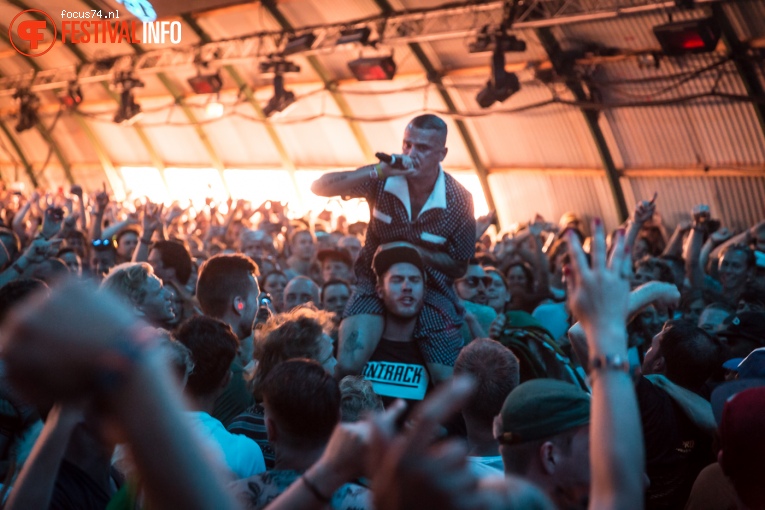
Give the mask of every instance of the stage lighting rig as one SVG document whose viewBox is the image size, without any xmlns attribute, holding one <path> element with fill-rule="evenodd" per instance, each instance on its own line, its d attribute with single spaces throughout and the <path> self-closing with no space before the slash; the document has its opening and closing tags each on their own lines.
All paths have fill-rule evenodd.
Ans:
<svg viewBox="0 0 765 510">
<path fill-rule="evenodd" d="M 526 51 L 526 42 L 506 32 L 505 28 L 501 27 L 494 30 L 488 25 L 484 25 L 477 34 L 475 40 L 469 43 L 468 48 L 469 53 L 479 53 L 492 51 L 499 48 L 506 52 L 522 52 Z"/>
<path fill-rule="evenodd" d="M 280 74 L 276 74 L 273 80 L 274 94 L 263 109 L 263 113 L 267 118 L 278 112 L 282 112 L 288 107 L 296 101 L 294 93 L 291 91 L 287 91 L 284 87 L 284 77 Z"/>
<path fill-rule="evenodd" d="M 496 102 L 503 102 L 520 89 L 520 84 L 517 76 L 513 73 L 508 73 L 505 69 L 505 56 L 502 44 L 498 41 L 497 47 L 495 49 L 492 56 L 492 77 L 488 80 L 486 86 L 476 95 L 476 100 L 481 108 L 488 108 Z"/>
<path fill-rule="evenodd" d="M 120 94 L 120 103 L 117 111 L 114 117 L 114 122 L 120 124 L 124 123 L 130 125 L 138 120 L 138 116 L 141 112 L 141 106 L 135 102 L 133 89 L 139 87 L 143 87 L 144 83 L 128 72 L 124 72 L 119 74 L 115 80 L 114 85 L 115 90 Z"/>
<path fill-rule="evenodd" d="M 67 90 L 63 92 L 58 96 L 61 103 L 64 107 L 70 110 L 76 109 L 82 102 L 83 98 L 80 86 L 76 81 L 70 81 L 67 87 Z"/>
<path fill-rule="evenodd" d="M 39 97 L 35 94 L 27 89 L 18 89 L 12 97 L 19 101 L 18 121 L 15 127 L 16 132 L 20 133 L 34 127 L 39 120 L 38 113 L 40 102 Z"/>
</svg>

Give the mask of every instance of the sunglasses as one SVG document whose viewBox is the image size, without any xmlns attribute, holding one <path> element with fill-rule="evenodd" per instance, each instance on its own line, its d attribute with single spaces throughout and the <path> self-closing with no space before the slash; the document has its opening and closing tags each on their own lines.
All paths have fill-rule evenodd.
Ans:
<svg viewBox="0 0 765 510">
<path fill-rule="evenodd" d="M 110 246 L 110 245 L 116 247 L 116 241 L 115 241 L 111 239 L 94 239 L 91 244 L 95 248 L 106 248 Z"/>
<path fill-rule="evenodd" d="M 492 278 L 489 276 L 477 277 L 479 276 L 470 276 L 468 277 L 462 278 L 456 281 L 462 282 L 466 284 L 471 288 L 475 288 L 479 286 L 482 282 L 486 288 L 492 283 Z"/>
</svg>

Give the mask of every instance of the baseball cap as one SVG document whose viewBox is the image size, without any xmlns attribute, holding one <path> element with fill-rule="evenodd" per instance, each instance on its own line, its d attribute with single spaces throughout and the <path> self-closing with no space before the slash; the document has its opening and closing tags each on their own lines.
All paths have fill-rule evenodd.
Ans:
<svg viewBox="0 0 765 510">
<path fill-rule="evenodd" d="M 720 442 L 722 453 L 721 463 L 724 471 L 731 477 L 741 477 L 745 479 L 761 479 L 763 469 L 762 460 L 765 456 L 765 386 L 757 386 L 740 391 L 725 400 L 720 421 Z"/>
<path fill-rule="evenodd" d="M 740 379 L 765 378 L 765 346 L 752 351 L 747 357 L 742 360 L 737 367 L 738 377 Z"/>
<path fill-rule="evenodd" d="M 740 337 L 756 341 L 765 344 L 765 313 L 761 312 L 743 312 L 728 317 L 725 321 L 726 328 L 717 334 L 722 337 Z"/>
<path fill-rule="evenodd" d="M 375 274 L 379 277 L 386 273 L 391 266 L 397 263 L 410 263 L 416 266 L 424 275 L 424 265 L 421 256 L 415 246 L 405 242 L 391 242 L 379 246 L 376 251 L 373 258 L 372 265 Z"/>
<path fill-rule="evenodd" d="M 724 408 L 727 402 L 737 394 L 753 388 L 765 387 L 765 378 L 748 378 L 744 379 L 740 378 L 735 380 L 723 383 L 714 389 L 711 395 L 710 400 L 712 407 L 713 414 L 718 425 L 722 422 Z"/>
<path fill-rule="evenodd" d="M 507 397 L 500 413 L 502 422 L 500 444 L 517 444 L 552 437 L 571 429 L 590 423 L 590 395 L 574 385 L 557 379 L 532 379 L 516 387 Z"/>
<path fill-rule="evenodd" d="M 326 259 L 332 260 L 336 260 L 344 263 L 352 268 L 353 264 L 352 258 L 350 254 L 347 250 L 340 248 L 332 248 L 328 249 L 320 250 L 317 254 L 317 259 L 323 263 Z"/>
</svg>

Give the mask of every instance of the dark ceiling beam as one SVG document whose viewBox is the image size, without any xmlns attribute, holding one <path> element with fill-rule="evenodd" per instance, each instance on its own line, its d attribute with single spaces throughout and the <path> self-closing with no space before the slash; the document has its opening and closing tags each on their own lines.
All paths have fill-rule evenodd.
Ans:
<svg viewBox="0 0 765 510">
<path fill-rule="evenodd" d="M 591 108 L 579 107 L 587 125 L 603 165 L 619 221 L 624 222 L 630 217 L 620 180 L 619 172 L 615 165 L 614 161 L 604 135 L 598 123 L 599 111 Z M 586 102 L 591 101 L 580 81 L 561 68 L 563 62 L 562 49 L 549 28 L 537 28 L 535 31 L 541 43 L 551 60 L 555 71 L 561 76 L 565 77 L 566 85 L 577 101 Z"/>
<path fill-rule="evenodd" d="M 722 38 L 724 43 L 748 94 L 752 99 L 765 97 L 765 91 L 757 73 L 757 67 L 749 45 L 739 39 L 722 4 L 715 3 L 711 5 L 713 17 L 719 24 L 722 32 Z M 752 104 L 764 137 L 765 135 L 765 103 L 761 101 L 753 101 Z"/>
<path fill-rule="evenodd" d="M 253 89 L 243 78 L 233 65 L 228 65 L 223 67 L 236 84 L 238 88 L 244 95 L 248 103 L 252 108 L 258 118 L 262 123 L 271 141 L 275 147 L 279 155 L 282 166 L 288 173 L 298 196 L 302 201 L 302 194 L 296 178 L 296 166 L 289 154 L 281 138 L 273 125 L 263 111 L 263 110 L 255 98 Z M 190 14 L 185 14 L 181 17 L 191 28 L 200 39 L 205 43 L 211 42 L 212 40 L 208 33 L 199 25 L 194 17 Z"/>
<path fill-rule="evenodd" d="M 125 185 L 124 181 L 121 176 L 116 170 L 103 143 L 87 123 L 83 116 L 75 109 L 72 113 L 75 120 L 84 132 L 89 141 L 92 145 L 100 162 L 106 178 L 114 191 L 124 191 Z M 69 44 L 71 45 L 62 45 L 68 50 L 73 53 L 79 61 L 78 67 L 89 60 L 78 46 Z M 13 5 L 23 10 L 31 9 L 28 5 L 21 0 L 7 0 Z M 41 14 L 31 13 L 30 16 L 39 21 L 46 21 L 47 27 L 47 18 Z M 103 82 L 104 86 L 108 89 L 108 84 Z M 48 29 L 52 36 L 52 31 Z M 71 178 L 73 181 L 73 174 Z"/>
<path fill-rule="evenodd" d="M 488 179 L 488 169 L 481 159 L 476 144 L 463 119 L 453 118 L 460 136 L 468 152 L 472 164 L 478 176 L 488 208 L 492 211 L 496 211 L 496 206 Z M 435 85 L 450 114 L 457 114 L 458 110 L 448 90 L 442 80 L 442 73 L 434 67 L 418 42 L 414 42 L 407 45 L 425 71 L 429 81 Z M 387 0 L 374 0 L 384 16 L 393 14 L 394 10 Z"/>
<path fill-rule="evenodd" d="M 49 133 L 47 128 L 43 125 L 41 121 L 38 121 L 35 126 L 38 131 L 45 141 L 49 144 L 50 148 L 56 156 L 59 161 L 70 184 L 74 183 L 71 171 L 71 166 L 58 145 Z M 12 47 L 8 34 L 9 32 L 8 28 L 0 26 L 0 39 Z M 41 69 L 33 58 L 18 54 L 38 73 Z M 37 180 L 33 170 L 30 178 L 36 186 Z"/>
<path fill-rule="evenodd" d="M 337 87 L 337 81 L 332 78 L 329 72 L 323 65 L 316 56 L 308 55 L 306 59 L 323 83 L 326 89 L 330 94 L 348 125 L 365 159 L 369 162 L 375 161 L 374 152 L 358 122 L 353 119 L 354 115 L 348 103 Z M 270 14 L 285 31 L 292 31 L 295 29 L 278 8 L 276 0 L 262 0 L 262 4 Z"/>
</svg>

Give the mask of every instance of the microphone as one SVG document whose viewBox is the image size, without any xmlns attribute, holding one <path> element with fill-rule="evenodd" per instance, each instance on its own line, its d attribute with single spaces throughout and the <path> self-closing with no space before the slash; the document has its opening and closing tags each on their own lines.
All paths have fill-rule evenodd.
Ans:
<svg viewBox="0 0 765 510">
<path fill-rule="evenodd" d="M 407 169 L 404 165 L 403 160 L 399 157 L 395 155 L 391 155 L 381 152 L 375 153 L 375 157 L 379 160 L 389 165 L 395 169 L 405 170 Z"/>
</svg>

